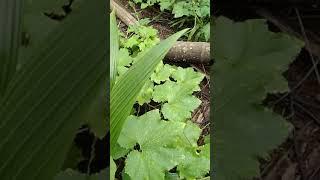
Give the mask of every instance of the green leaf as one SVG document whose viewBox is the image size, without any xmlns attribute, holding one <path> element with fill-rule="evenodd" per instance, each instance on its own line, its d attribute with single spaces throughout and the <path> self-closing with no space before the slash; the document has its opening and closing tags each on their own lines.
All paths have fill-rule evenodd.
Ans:
<svg viewBox="0 0 320 180">
<path fill-rule="evenodd" d="M 23 17 L 23 26 L 24 38 L 27 42 L 25 45 L 20 47 L 19 52 L 19 70 L 26 62 L 27 58 L 26 57 L 31 55 L 42 41 L 61 24 L 58 20 L 54 20 L 45 15 L 45 13 L 51 13 L 60 14 L 66 16 L 62 8 L 63 5 L 68 4 L 69 0 L 49 0 L 45 1 L 39 0 L 24 0 Z M 76 8 L 72 7 L 72 14 L 78 13 Z M 75 2 L 72 4 L 76 4 Z"/>
<path fill-rule="evenodd" d="M 137 60 L 127 72 L 121 76 L 111 91 L 111 100 L 110 104 L 111 114 L 111 121 L 110 125 L 111 135 L 111 152 L 115 145 L 125 120 L 129 115 L 139 93 L 141 89 L 151 75 L 155 68 L 164 57 L 179 37 L 187 31 L 183 30 L 171 36 L 167 39 L 152 48 Z"/>
<path fill-rule="evenodd" d="M 115 179 L 115 175 L 117 168 L 116 164 L 114 163 L 116 162 L 114 162 L 112 157 L 110 157 L 110 180 L 114 180 Z"/>
<path fill-rule="evenodd" d="M 16 71 L 17 65 L 18 53 L 18 49 L 20 41 L 21 28 L 22 10 L 22 0 L 2 0 L 0 3 L 0 97 L 1 99 L 6 90 L 8 85 L 10 82 Z"/>
<path fill-rule="evenodd" d="M 58 174 L 54 179 L 55 180 L 98 180 L 107 179 L 109 173 L 109 169 L 106 169 L 102 171 L 99 173 L 91 175 L 83 174 L 71 169 L 67 169 L 67 170 Z"/>
<path fill-rule="evenodd" d="M 69 0 L 48 0 L 44 2 L 45 1 L 37 0 L 25 0 L 25 3 L 24 8 L 26 13 L 31 13 L 38 12 L 38 14 L 40 14 L 46 12 L 51 12 L 54 10 L 61 9 L 62 11 L 62 6 L 67 4 Z"/>
<path fill-rule="evenodd" d="M 183 1 L 179 1 L 181 2 L 178 2 L 173 5 L 173 9 L 172 11 L 174 15 L 175 18 L 178 18 L 183 16 L 187 16 L 191 15 L 192 11 L 191 13 L 188 7 L 189 5 L 190 7 L 190 2 Z"/>
<path fill-rule="evenodd" d="M 121 146 L 131 150 L 138 142 L 141 152 L 135 151 L 129 152 L 126 162 L 125 172 L 133 179 L 163 179 L 165 175 L 163 170 L 169 170 L 175 166 L 184 159 L 183 153 L 181 149 L 166 147 L 175 143 L 178 141 L 178 135 L 182 134 L 185 126 L 185 123 L 162 121 L 158 110 L 153 110 L 139 117 L 131 116 L 128 119 L 125 124 L 118 141 Z M 144 131 L 140 131 L 143 127 Z"/>
<path fill-rule="evenodd" d="M 80 148 L 74 143 L 73 142 L 71 147 L 72 148 L 70 148 L 68 153 L 63 164 L 63 167 L 60 169 L 64 170 L 69 168 L 73 169 L 77 168 L 78 163 L 82 160 L 84 160 L 84 157 L 82 156 L 82 152 Z"/>
<path fill-rule="evenodd" d="M 127 149 L 122 147 L 117 143 L 114 148 L 114 151 L 111 152 L 111 155 L 115 160 L 125 156 L 126 155 L 130 152 L 130 149 Z"/>
<path fill-rule="evenodd" d="M 133 62 L 133 58 L 129 55 L 128 49 L 124 48 L 122 48 L 119 50 L 119 54 L 117 60 L 118 60 L 117 63 L 117 71 L 119 76 L 123 75 L 129 68 L 127 67 L 130 67 L 132 62 Z"/>
<path fill-rule="evenodd" d="M 175 70 L 175 68 L 173 68 L 173 66 L 166 64 L 164 65 L 162 61 L 161 61 L 155 70 L 155 71 L 151 76 L 151 80 L 158 84 L 160 84 L 162 82 L 169 80 L 170 77 Z"/>
<path fill-rule="evenodd" d="M 184 84 L 176 82 L 168 81 L 167 80 L 164 84 L 156 86 L 154 89 L 153 98 L 154 101 L 159 102 L 165 102 L 162 106 L 161 110 L 165 118 L 169 120 L 176 121 L 184 121 L 189 118 L 191 118 L 191 112 L 197 108 L 201 103 L 201 100 L 200 100 L 194 96 L 190 95 L 190 86 L 184 86 Z"/>
<path fill-rule="evenodd" d="M 196 34 L 195 38 L 199 40 L 203 40 L 207 42 L 210 40 L 210 27 L 211 23 L 210 22 L 208 23 L 202 27 L 200 29 Z"/>
<path fill-rule="evenodd" d="M 110 16 L 110 84 L 110 89 L 112 89 L 115 83 L 117 74 L 118 61 L 119 55 L 119 34 L 116 21 L 115 12 L 113 11 Z"/>
<path fill-rule="evenodd" d="M 259 174 L 259 162 L 254 158 L 257 156 L 265 157 L 266 153 L 281 143 L 287 136 L 290 129 L 289 125 L 281 116 L 262 106 L 262 100 L 266 97 L 267 93 L 278 92 L 283 92 L 288 89 L 287 83 L 282 74 L 303 46 L 302 42 L 285 34 L 279 33 L 274 33 L 269 31 L 265 20 L 250 20 L 236 23 L 224 17 L 219 17 L 216 21 L 214 32 L 215 52 L 214 57 L 216 61 L 212 70 L 212 74 L 214 78 L 214 86 L 211 92 L 214 92 L 211 102 L 213 103 L 211 114 L 215 121 L 215 129 L 214 144 L 215 148 L 213 156 L 214 158 L 215 179 L 223 180 L 236 179 L 249 179 Z"/>
<path fill-rule="evenodd" d="M 197 142 L 200 136 L 202 131 L 197 124 L 194 123 L 190 121 L 188 121 L 185 126 L 184 131 L 183 129 L 183 134 L 181 135 L 182 141 L 184 145 L 188 145 L 186 147 L 190 148 L 191 147 L 198 147 L 198 146 Z"/>
<path fill-rule="evenodd" d="M 160 149 L 148 150 L 143 152 L 133 151 L 129 154 L 126 161 L 126 165 L 125 172 L 133 179 L 145 179 L 164 180 L 165 176 L 165 170 L 169 170 L 175 166 L 185 158 L 179 149 L 173 148 L 169 149 L 159 148 Z"/>
<path fill-rule="evenodd" d="M 167 172 L 165 176 L 165 180 L 180 180 L 180 178 L 178 174 L 177 173 L 173 173 Z"/>
<path fill-rule="evenodd" d="M 161 0 L 160 4 L 159 2 L 161 11 L 167 10 L 171 10 L 172 8 L 172 4 L 175 2 L 171 0 Z"/>
<path fill-rule="evenodd" d="M 109 114 L 109 109 L 107 101 L 109 95 L 106 83 L 104 83 L 107 82 L 106 78 L 102 79 L 106 82 L 100 81 L 100 82 L 101 83 L 96 85 L 96 89 L 93 89 L 94 93 L 87 102 L 86 109 L 84 110 L 83 111 L 81 119 L 85 120 L 87 123 L 89 127 L 91 132 L 93 132 L 95 136 L 101 139 L 106 136 L 107 133 L 109 129 L 108 120 L 107 118 Z"/>
<path fill-rule="evenodd" d="M 160 146 L 170 144 L 175 141 L 172 137 L 174 137 L 178 134 L 183 131 L 184 123 L 177 123 L 162 121 L 160 115 L 159 110 L 156 109 L 148 112 L 143 115 L 139 117 L 133 116 L 129 116 L 124 126 L 120 136 L 118 142 L 122 147 L 129 149 L 133 148 L 139 142 L 141 149 L 148 148 L 152 148 L 155 146 Z M 141 128 L 145 129 L 141 132 Z"/>
<path fill-rule="evenodd" d="M 172 77 L 180 84 L 181 84 L 185 87 L 191 91 L 188 93 L 191 93 L 195 91 L 199 91 L 201 90 L 199 85 L 202 80 L 203 80 L 204 76 L 204 74 L 194 71 L 194 69 L 192 68 L 186 68 L 178 67 L 176 71 L 173 72 Z"/>
<path fill-rule="evenodd" d="M 78 127 L 86 121 L 83 116 L 90 104 L 100 91 L 102 86 L 106 90 L 108 65 L 106 61 L 106 35 L 106 16 L 105 12 L 106 2 L 101 0 L 83 2 L 81 12 L 68 18 L 38 46 L 37 50 L 28 62 L 13 78 L 4 97 L 1 101 L 0 112 L 0 136 L 4 138 L 0 139 L 0 173 L 1 179 L 6 180 L 14 179 L 19 180 L 29 179 L 38 180 L 52 180 L 55 174 L 59 171 L 63 164 L 66 156 Z M 105 116 L 101 121 L 107 120 Z"/>
<path fill-rule="evenodd" d="M 141 90 L 137 98 L 137 101 L 139 105 L 143 105 L 145 103 L 150 103 L 153 93 L 154 85 L 152 81 L 150 80 L 148 80 Z"/>
<path fill-rule="evenodd" d="M 133 47 L 138 45 L 139 44 L 140 44 L 139 40 L 139 36 L 138 35 L 134 35 L 132 36 L 128 39 L 124 45 L 124 47 L 129 48 L 133 48 Z"/>
<path fill-rule="evenodd" d="M 196 13 L 200 18 L 208 17 L 210 14 L 210 0 L 200 0 L 198 7 L 200 8 L 197 8 Z"/>
<path fill-rule="evenodd" d="M 179 174 L 182 179 L 184 178 L 189 179 L 194 179 L 203 177 L 209 172 L 210 168 L 210 144 L 207 144 L 202 147 L 201 146 L 201 151 L 202 152 L 198 153 L 195 151 L 186 151 L 186 155 L 185 153 L 186 158 L 178 167 Z"/>
<path fill-rule="evenodd" d="M 195 124 L 189 121 L 188 123 L 161 120 L 161 117 L 158 109 L 147 112 L 143 115 L 138 117 L 134 116 L 129 116 L 125 124 L 118 140 L 118 143 L 123 147 L 132 151 L 127 156 L 125 171 L 132 179 L 164 179 L 166 172 L 178 165 L 182 169 L 181 172 L 186 176 L 194 178 L 196 177 L 200 177 L 208 172 L 210 167 L 209 147 L 197 147 L 197 141 L 202 130 Z M 196 163 L 194 166 L 201 166 L 192 174 L 183 172 L 194 167 L 189 167 Z M 196 151 L 197 149 L 201 150 L 200 154 Z"/>
</svg>

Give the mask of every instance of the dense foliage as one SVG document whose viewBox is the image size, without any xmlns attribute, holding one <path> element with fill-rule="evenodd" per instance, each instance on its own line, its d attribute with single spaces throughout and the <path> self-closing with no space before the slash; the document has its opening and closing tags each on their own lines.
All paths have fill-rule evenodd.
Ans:
<svg viewBox="0 0 320 180">
<path fill-rule="evenodd" d="M 179 25 L 180 28 L 184 23 L 189 21 L 193 21 L 194 23 L 193 27 L 188 36 L 188 39 L 191 40 L 191 38 L 196 41 L 202 40 L 203 41 L 210 41 L 210 0 L 132 0 L 136 3 L 140 4 L 142 9 L 157 4 L 159 4 L 161 11 L 167 10 L 172 12 L 172 13 L 177 20 L 178 21 L 174 21 L 173 25 Z"/>
<path fill-rule="evenodd" d="M 201 73 L 197 72 L 192 68 L 184 68 L 178 67 L 160 62 L 137 96 L 136 101 L 141 107 L 145 104 L 152 102 L 159 104 L 158 108 L 152 108 L 146 111 L 141 115 L 130 115 L 126 120 L 124 124 L 117 143 L 117 150 L 112 155 L 113 159 L 125 158 L 125 167 L 121 176 L 132 179 L 165 179 L 171 169 L 176 168 L 176 175 L 177 179 L 191 179 L 204 177 L 209 171 L 210 164 L 209 161 L 209 144 L 199 146 L 197 142 L 200 136 L 202 130 L 195 124 L 190 121 L 191 113 L 200 105 L 201 101 L 192 94 L 200 89 L 199 85 L 205 76 Z M 159 42 L 156 30 L 141 22 L 128 28 L 127 35 L 122 35 L 120 46 L 118 64 L 117 68 L 118 72 L 118 78 L 124 75 L 141 56 L 150 48 Z"/>
</svg>

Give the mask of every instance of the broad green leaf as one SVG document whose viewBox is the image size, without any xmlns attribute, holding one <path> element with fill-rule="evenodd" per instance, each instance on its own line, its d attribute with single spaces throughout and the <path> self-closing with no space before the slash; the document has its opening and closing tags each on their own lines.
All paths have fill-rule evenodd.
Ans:
<svg viewBox="0 0 320 180">
<path fill-rule="evenodd" d="M 54 179 L 55 180 L 104 180 L 108 178 L 109 173 L 109 169 L 102 170 L 102 171 L 96 174 L 90 175 L 84 174 L 71 169 L 68 169 L 63 172 L 59 173 Z"/>
<path fill-rule="evenodd" d="M 169 148 L 163 149 L 165 148 L 160 148 L 152 150 L 147 150 L 143 152 L 133 151 L 128 155 L 126 162 L 125 172 L 133 179 L 137 179 L 158 180 L 164 180 L 165 176 L 165 170 L 169 170 L 176 166 L 180 162 L 184 160 L 184 156 L 180 149 L 174 148 L 169 149 Z"/>
<path fill-rule="evenodd" d="M 110 180 L 114 180 L 115 179 L 115 175 L 117 168 L 117 167 L 114 161 L 113 160 L 113 159 L 110 155 Z"/>
<path fill-rule="evenodd" d="M 220 17 L 216 20 L 214 32 L 215 51 L 214 55 L 215 61 L 212 71 L 213 83 L 212 109 L 211 114 L 213 117 L 215 126 L 214 135 L 214 161 L 215 179 L 223 180 L 236 179 L 250 179 L 255 176 L 259 176 L 259 162 L 254 158 L 257 156 L 265 157 L 268 151 L 278 146 L 287 136 L 291 126 L 279 115 L 261 105 L 263 100 L 268 93 L 277 92 L 285 92 L 288 88 L 287 83 L 282 74 L 303 46 L 302 42 L 285 34 L 279 33 L 274 33 L 269 31 L 265 20 L 248 20 L 244 22 L 234 22 L 224 17 Z"/>
<path fill-rule="evenodd" d="M 139 36 L 138 35 L 134 35 L 129 38 L 128 39 L 125 43 L 124 46 L 126 48 L 132 48 L 137 45 L 140 44 L 139 41 Z"/>
<path fill-rule="evenodd" d="M 186 97 L 181 97 L 181 99 L 173 102 L 167 103 L 162 106 L 162 112 L 165 118 L 169 120 L 178 121 L 184 121 L 187 119 L 191 118 L 191 114 L 196 108 L 200 106 L 201 102 L 202 101 L 193 96 L 184 96 Z"/>
<path fill-rule="evenodd" d="M 114 148 L 114 151 L 111 152 L 111 155 L 115 160 L 125 156 L 126 155 L 130 152 L 130 149 L 127 149 L 122 147 L 117 143 Z"/>
<path fill-rule="evenodd" d="M 163 62 L 161 61 L 155 70 L 155 71 L 151 76 L 151 80 L 158 84 L 160 84 L 162 82 L 169 80 L 170 77 L 175 70 L 176 69 L 172 66 L 167 64 L 163 64 Z"/>
<path fill-rule="evenodd" d="M 121 76 L 117 82 L 111 90 L 110 106 L 111 114 L 111 121 L 110 125 L 111 135 L 111 152 L 114 147 L 116 143 L 120 133 L 125 120 L 129 115 L 135 102 L 138 95 L 141 89 L 151 75 L 155 68 L 164 57 L 180 36 L 186 32 L 186 30 L 182 30 L 168 38 L 152 48 L 137 60 L 127 72 Z"/>
<path fill-rule="evenodd" d="M 70 0 L 49 0 L 45 1 L 39 0 L 25 0 L 24 4 L 24 8 L 26 13 L 31 13 L 38 12 L 38 14 L 40 14 L 46 12 L 50 12 L 55 10 L 60 9 L 62 10 L 62 6 L 68 4 L 68 1 Z"/>
<path fill-rule="evenodd" d="M 106 82 L 108 81 L 107 78 L 106 78 L 99 82 L 101 83 L 96 85 L 96 89 L 92 90 L 96 93 L 92 95 L 86 103 L 86 108 L 82 113 L 82 117 L 80 118 L 86 121 L 90 129 L 90 131 L 94 133 L 96 137 L 97 137 L 101 139 L 106 135 L 109 129 L 108 117 L 109 113 L 109 109 L 107 101 L 109 98 L 109 93 L 107 92 L 111 91 L 107 88 Z"/>
<path fill-rule="evenodd" d="M 53 12 L 57 13 L 62 14 L 63 12 L 62 6 L 67 4 L 68 0 L 49 0 L 45 1 L 39 0 L 24 0 L 23 15 L 23 25 L 22 29 L 25 37 L 28 43 L 20 47 L 19 52 L 19 62 L 18 67 L 19 69 L 25 64 L 27 59 L 26 56 L 30 56 L 36 49 L 39 44 L 55 29 L 59 27 L 60 22 L 52 19 L 45 15 L 45 13 L 49 13 Z M 77 12 L 72 12 L 73 14 Z"/>
<path fill-rule="evenodd" d="M 114 84 L 115 84 L 117 73 L 117 66 L 118 60 L 117 60 L 119 52 L 119 34 L 116 20 L 115 13 L 114 11 L 113 11 L 110 16 L 110 80 L 111 86 L 110 84 L 110 89 L 112 89 Z"/>
<path fill-rule="evenodd" d="M 139 94 L 137 98 L 137 101 L 139 105 L 143 105 L 145 103 L 150 103 L 153 93 L 154 85 L 152 81 L 151 80 L 147 80 L 146 84 L 144 85 Z"/>
<path fill-rule="evenodd" d="M 195 151 L 186 151 L 186 155 L 185 153 L 186 159 L 179 165 L 178 166 L 178 170 L 181 178 L 192 179 L 197 179 L 203 177 L 209 172 L 210 168 L 210 144 L 207 144 L 200 148 L 202 149 L 201 150 L 199 154 Z"/>
<path fill-rule="evenodd" d="M 83 160 L 84 160 L 84 158 L 82 154 L 82 150 L 74 143 L 73 142 L 70 148 L 64 161 L 63 166 L 61 169 L 64 170 L 69 168 L 73 169 L 77 168 L 78 163 Z"/>
<path fill-rule="evenodd" d="M 118 141 L 121 146 L 131 150 L 138 143 L 141 151 L 137 151 L 135 150 L 129 153 L 126 162 L 125 172 L 133 179 L 163 179 L 165 170 L 169 170 L 180 163 L 184 158 L 182 149 L 167 146 L 175 144 L 179 139 L 179 135 L 183 134 L 185 124 L 178 122 L 162 121 L 158 110 L 153 110 L 139 117 L 131 116 L 129 117 L 124 126 Z M 140 131 L 143 127 L 144 131 Z"/>
<path fill-rule="evenodd" d="M 195 91 L 199 91 L 201 90 L 199 85 L 200 83 L 204 78 L 204 74 L 197 72 L 192 68 L 185 68 L 179 67 L 175 70 L 177 71 L 173 71 L 172 76 L 178 83 L 183 85 L 184 86 L 188 89 L 190 89 L 190 93 L 192 93 Z"/>
<path fill-rule="evenodd" d="M 118 142 L 122 147 L 129 149 L 133 148 L 137 143 L 140 145 L 141 149 L 149 148 L 153 148 L 156 146 L 162 146 L 174 143 L 176 138 L 171 138 L 182 133 L 185 126 L 185 123 L 176 122 L 162 121 L 160 114 L 158 109 L 147 112 L 143 116 L 137 117 L 132 115 L 128 117 L 122 131 L 120 136 Z M 142 128 L 145 130 L 141 131 L 141 129 Z"/>
<path fill-rule="evenodd" d="M 18 53 L 18 49 L 20 41 L 21 28 L 22 10 L 22 0 L 1 0 L 0 3 L 0 99 L 2 97 L 16 71 L 17 65 Z"/>
<path fill-rule="evenodd" d="M 31 58 L 25 58 L 31 56 L 32 56 L 33 53 L 44 39 L 57 28 L 60 23 L 56 21 L 51 19 L 40 13 L 41 14 L 25 14 L 23 17 L 23 32 L 24 37 L 23 38 L 28 42 L 24 45 L 20 47 L 19 52 L 18 67 L 18 71 L 27 63 L 26 61 Z"/>
<path fill-rule="evenodd" d="M 180 178 L 178 174 L 177 173 L 173 173 L 167 172 L 165 176 L 165 180 L 180 180 Z"/>
<path fill-rule="evenodd" d="M 197 125 L 190 122 L 187 123 L 171 121 L 166 121 L 162 120 L 158 110 L 152 110 L 139 117 L 133 116 L 129 116 L 125 123 L 118 142 L 121 146 L 127 149 L 131 149 L 131 152 L 127 155 L 125 171 L 132 179 L 165 179 L 165 173 L 176 166 L 181 167 L 181 172 L 184 177 L 194 178 L 203 176 L 208 172 L 210 167 L 209 146 L 205 148 L 197 146 L 197 141 L 199 138 L 201 130 Z M 184 172 L 196 167 L 197 167 L 195 172 L 191 173 Z M 201 150 L 201 154 L 197 153 L 197 149 Z"/>
<path fill-rule="evenodd" d="M 172 12 L 173 12 L 175 18 L 178 18 L 184 16 L 189 16 L 193 14 L 193 12 L 189 10 L 191 9 L 187 7 L 190 6 L 191 3 L 187 1 L 180 1 L 174 4 Z"/>
<path fill-rule="evenodd" d="M 163 11 L 166 9 L 169 10 L 172 8 L 172 5 L 174 1 L 172 0 L 163 0 L 159 3 L 160 5 L 160 10 Z"/>
<path fill-rule="evenodd" d="M 196 124 L 191 121 L 187 121 L 185 127 L 181 136 L 184 145 L 189 145 L 185 147 L 196 147 L 198 146 L 197 142 L 200 136 L 202 131 L 197 124 Z"/>
<path fill-rule="evenodd" d="M 62 166 L 77 129 L 87 119 L 83 119 L 83 114 L 88 110 L 88 106 L 93 102 L 92 98 L 96 97 L 102 86 L 105 90 L 108 83 L 106 79 L 108 68 L 106 60 L 106 36 L 106 2 L 101 0 L 83 2 L 81 11 L 62 22 L 61 27 L 53 32 L 41 43 L 23 68 L 14 76 L 14 80 L 9 84 L 7 93 L 1 101 L 0 114 L 0 137 L 4 137 L 0 141 L 0 175 L 2 180 L 9 180 L 13 179 L 20 180 L 31 179 L 35 180 L 52 179 Z"/>
<path fill-rule="evenodd" d="M 200 100 L 194 96 L 190 95 L 190 86 L 185 86 L 185 84 L 179 83 L 178 82 L 166 81 L 164 84 L 156 86 L 154 89 L 153 98 L 154 101 L 159 102 L 163 102 L 164 104 L 162 106 L 161 111 L 166 119 L 174 121 L 184 121 L 189 118 L 191 118 L 191 113 L 201 104 L 201 100 Z"/>
<path fill-rule="evenodd" d="M 129 68 L 131 65 L 133 61 L 133 59 L 129 54 L 128 49 L 122 48 L 119 51 L 117 61 L 117 74 L 120 76 L 124 74 Z"/>
</svg>

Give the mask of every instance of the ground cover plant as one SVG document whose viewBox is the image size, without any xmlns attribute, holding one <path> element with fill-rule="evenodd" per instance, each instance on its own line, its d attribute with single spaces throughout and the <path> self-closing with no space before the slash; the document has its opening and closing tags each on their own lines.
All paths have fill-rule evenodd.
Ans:
<svg viewBox="0 0 320 180">
<path fill-rule="evenodd" d="M 160 10 L 163 11 L 167 10 L 172 13 L 175 19 L 171 24 L 176 27 L 181 27 L 185 24 L 189 23 L 190 21 L 193 22 L 193 26 L 191 30 L 188 34 L 188 40 L 201 41 L 210 41 L 210 1 L 208 0 L 133 0 L 133 2 L 139 4 L 142 9 L 152 6 L 156 4 L 160 6 Z"/>
<path fill-rule="evenodd" d="M 139 90 L 129 107 L 129 112 L 124 122 L 118 139 L 111 154 L 113 159 L 110 163 L 113 167 L 111 178 L 116 174 L 116 178 L 129 179 L 188 179 L 203 178 L 209 175 L 210 163 L 210 145 L 208 137 L 206 137 L 206 142 L 199 145 L 198 141 L 201 135 L 202 129 L 190 120 L 193 111 L 202 103 L 193 93 L 200 90 L 199 84 L 204 78 L 204 74 L 195 70 L 191 67 L 185 68 L 167 64 L 162 62 L 163 56 L 159 61 L 146 79 L 144 85 Z M 137 68 L 139 61 L 151 51 L 160 51 L 157 44 L 161 41 L 158 35 L 157 30 L 148 25 L 148 19 L 142 19 L 135 24 L 129 26 L 125 32 L 121 35 L 118 54 L 116 60 L 118 64 L 114 67 L 118 70 L 115 76 L 115 86 L 128 76 L 129 73 Z M 111 120 L 111 127 L 115 121 Z"/>
</svg>

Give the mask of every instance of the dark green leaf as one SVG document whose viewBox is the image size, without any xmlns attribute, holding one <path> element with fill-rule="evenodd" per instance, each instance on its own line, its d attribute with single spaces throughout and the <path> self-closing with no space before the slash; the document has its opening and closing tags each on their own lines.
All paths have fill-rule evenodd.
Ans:
<svg viewBox="0 0 320 180">
<path fill-rule="evenodd" d="M 84 112 L 88 111 L 92 98 L 98 95 L 102 87 L 106 89 L 107 83 L 106 79 L 108 68 L 108 64 L 106 60 L 106 2 L 102 0 L 93 0 L 84 2 L 80 12 L 62 22 L 61 26 L 53 32 L 48 37 L 37 49 L 27 63 L 8 86 L 8 90 L 1 102 L 0 113 L 0 147 L 0 176 L 2 180 L 52 180 L 54 176 L 61 168 L 78 127 L 86 121 L 83 117 Z"/>
<path fill-rule="evenodd" d="M 288 90 L 288 85 L 282 74 L 303 46 L 302 42 L 294 38 L 282 33 L 274 33 L 269 31 L 265 20 L 258 19 L 241 22 L 234 22 L 231 20 L 220 16 L 216 21 L 214 32 L 214 40 L 215 46 L 214 57 L 216 62 L 213 67 L 212 74 L 214 78 L 213 95 L 211 102 L 213 102 L 213 108 L 211 112 L 213 116 L 215 129 L 213 138 L 214 144 L 214 161 L 213 165 L 215 172 L 215 179 L 223 180 L 250 179 L 259 175 L 259 163 L 256 156 L 266 157 L 267 153 L 285 140 L 290 130 L 290 125 L 280 115 L 273 112 L 272 110 L 262 106 L 262 102 L 268 93 L 277 92 L 284 92 Z"/>
<path fill-rule="evenodd" d="M 22 10 L 22 0 L 1 0 L 0 3 L 0 97 L 3 95 L 9 83 L 14 75 L 16 71 L 18 54 L 18 49 L 20 41 L 21 27 L 20 29 L 21 24 Z"/>
<path fill-rule="evenodd" d="M 113 85 L 114 85 L 117 73 L 117 61 L 119 49 L 119 35 L 118 28 L 116 24 L 116 21 L 115 12 L 113 11 L 110 16 L 110 35 L 111 33 L 110 40 L 110 80 L 111 84 L 110 88 L 112 89 Z"/>
<path fill-rule="evenodd" d="M 109 168 L 106 169 L 96 174 L 90 175 L 83 174 L 78 172 L 71 169 L 67 169 L 67 170 L 58 174 L 54 179 L 55 180 L 106 180 L 108 178 L 109 174 Z"/>
</svg>

